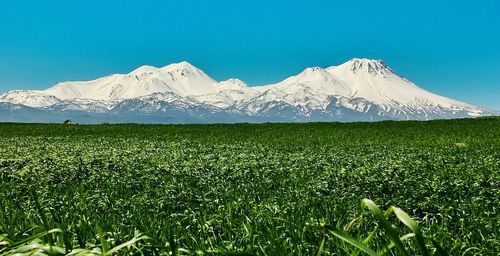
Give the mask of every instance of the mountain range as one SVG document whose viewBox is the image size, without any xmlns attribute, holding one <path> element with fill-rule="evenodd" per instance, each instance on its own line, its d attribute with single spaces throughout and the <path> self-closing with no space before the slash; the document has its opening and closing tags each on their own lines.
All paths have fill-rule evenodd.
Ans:
<svg viewBox="0 0 500 256">
<path fill-rule="evenodd" d="M 45 90 L 16 90 L 0 94 L 0 122 L 61 122 L 67 119 L 81 123 L 130 123 L 223 123 L 246 122 L 302 122 L 347 121 L 410 120 L 420 120 L 474 117 L 498 114 L 497 112 L 434 94 L 421 88 L 398 74 L 380 60 L 354 58 L 340 65 L 325 68 L 311 67 L 276 84 L 251 87 L 239 79 L 231 79 L 220 82 L 214 80 L 204 72 L 187 62 L 171 64 L 161 68 L 150 66 L 142 66 L 127 74 L 115 74 L 90 81 L 59 83 Z"/>
</svg>

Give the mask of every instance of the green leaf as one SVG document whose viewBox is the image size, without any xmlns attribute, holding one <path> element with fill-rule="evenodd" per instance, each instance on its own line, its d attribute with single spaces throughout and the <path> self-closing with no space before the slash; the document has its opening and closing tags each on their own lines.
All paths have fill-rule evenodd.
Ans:
<svg viewBox="0 0 500 256">
<path fill-rule="evenodd" d="M 101 227 L 97 224 L 96 227 L 96 229 L 98 233 L 99 239 L 101 243 L 102 251 L 103 253 L 107 253 L 109 250 L 109 246 L 107 240 L 105 238 Z"/>
<path fill-rule="evenodd" d="M 29 237 L 15 243 L 11 245 L 13 247 L 26 243 L 30 242 L 36 239 L 44 236 L 50 234 L 60 232 L 62 232 L 62 230 L 58 229 L 50 229 L 52 230 L 45 231 Z"/>
<path fill-rule="evenodd" d="M 325 235 L 322 239 L 318 248 L 318 251 L 316 255 L 318 256 L 322 256 L 321 255 L 324 249 L 325 239 L 326 241 L 326 237 Z"/>
<path fill-rule="evenodd" d="M 374 202 L 368 199 L 363 199 L 362 201 L 364 206 L 366 206 L 373 214 L 378 221 L 379 224 L 383 229 L 390 239 L 395 245 L 395 246 L 399 251 L 402 255 L 409 255 L 403 244 L 400 239 L 398 234 L 388 221 L 381 210 L 379 208 Z"/>
<path fill-rule="evenodd" d="M 366 245 L 361 242 L 360 242 L 348 234 L 342 231 L 336 230 L 330 230 L 329 232 L 337 237 L 342 240 L 352 245 L 358 249 L 362 251 L 371 256 L 375 256 L 378 254 L 377 253 Z"/>
<path fill-rule="evenodd" d="M 103 255 L 111 255 L 126 247 L 129 247 L 133 245 L 137 242 L 141 240 L 147 239 L 147 236 L 137 236 L 128 241 L 117 246 L 108 251 L 103 253 Z"/>
<path fill-rule="evenodd" d="M 422 233 L 421 233 L 417 223 L 405 212 L 400 209 L 400 208 L 396 207 L 392 207 L 395 214 L 400 221 L 409 228 L 415 234 L 417 242 L 418 247 L 419 247 L 422 254 L 422 255 L 427 256 L 429 255 Z"/>
<path fill-rule="evenodd" d="M 382 251 L 378 252 L 378 255 L 384 255 L 391 249 L 395 247 L 395 246 L 394 242 L 391 242 L 388 246 L 383 249 Z M 401 239 L 399 240 L 403 241 L 416 236 L 415 235 L 414 233 L 410 233 L 405 235 L 399 238 Z"/>
</svg>

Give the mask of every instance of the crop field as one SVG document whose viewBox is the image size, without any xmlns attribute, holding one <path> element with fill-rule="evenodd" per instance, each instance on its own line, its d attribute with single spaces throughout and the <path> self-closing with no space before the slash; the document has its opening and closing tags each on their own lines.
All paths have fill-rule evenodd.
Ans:
<svg viewBox="0 0 500 256">
<path fill-rule="evenodd" d="M 74 125 L 40 124 L 0 124 L 0 255 L 26 254 L 51 255 L 67 254 L 104 255 L 278 255 L 500 255 L 500 117 L 441 121 L 415 122 L 269 124 L 201 125 Z"/>
</svg>

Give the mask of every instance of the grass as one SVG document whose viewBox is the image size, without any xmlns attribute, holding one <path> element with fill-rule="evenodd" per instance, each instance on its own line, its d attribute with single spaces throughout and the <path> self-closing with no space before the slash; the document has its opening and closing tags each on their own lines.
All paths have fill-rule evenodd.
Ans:
<svg viewBox="0 0 500 256">
<path fill-rule="evenodd" d="M 461 255 L 497 255 L 500 251 L 499 235 L 500 141 L 500 118 L 484 118 L 423 122 L 277 124 L 197 125 L 82 125 L 0 124 L 0 254 L 13 254 L 22 250 L 55 255 L 73 253 L 100 255 L 119 254 L 165 255 L 170 254 L 215 255 L 224 254 L 291 255 Z"/>
</svg>

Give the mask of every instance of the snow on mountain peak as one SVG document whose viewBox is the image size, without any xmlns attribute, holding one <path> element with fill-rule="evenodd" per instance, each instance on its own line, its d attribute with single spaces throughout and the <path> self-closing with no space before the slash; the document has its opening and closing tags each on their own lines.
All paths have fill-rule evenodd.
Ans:
<svg viewBox="0 0 500 256">
<path fill-rule="evenodd" d="M 354 58 L 336 67 L 329 68 L 328 72 L 346 84 L 348 84 L 356 97 L 362 98 L 378 105 L 390 108 L 401 108 L 403 105 L 405 108 L 424 109 L 431 107 L 451 109 L 459 106 L 463 108 L 470 108 L 470 105 L 431 93 L 421 88 L 397 74 L 381 60 Z"/>
<path fill-rule="evenodd" d="M 372 75 L 375 75 L 380 74 L 385 75 L 394 72 L 381 60 L 377 59 L 357 58 L 354 58 L 339 66 L 348 66 L 350 71 L 354 73 L 361 72 L 366 72 Z"/>
<path fill-rule="evenodd" d="M 230 79 L 220 82 L 217 86 L 217 91 L 232 90 L 238 90 L 247 89 L 249 88 L 247 84 L 243 81 L 239 79 L 231 78 Z"/>
<path fill-rule="evenodd" d="M 429 119 L 440 117 L 476 116 L 488 114 L 484 109 L 437 95 L 423 89 L 398 75 L 381 60 L 355 58 L 337 66 L 331 66 L 325 69 L 318 67 L 310 67 L 278 83 L 250 88 L 245 82 L 233 78 L 219 83 L 193 65 L 185 61 L 168 65 L 160 68 L 146 65 L 138 68 L 127 74 L 116 74 L 90 81 L 80 82 L 64 82 L 42 91 L 13 91 L 0 95 L 0 101 L 57 111 L 86 111 L 104 113 L 118 111 L 136 111 L 129 108 L 138 104 L 149 111 L 160 109 L 167 111 L 171 108 L 177 110 L 186 109 L 187 113 L 194 113 L 202 106 L 212 113 L 241 114 L 244 121 L 253 116 L 276 118 L 289 115 L 290 120 L 306 120 L 312 112 L 316 115 L 313 120 L 333 120 L 343 113 L 360 117 L 366 115 L 369 120 L 389 118 L 404 119 L 412 118 Z M 191 112 L 190 108 L 197 109 Z"/>
<path fill-rule="evenodd" d="M 288 78 L 277 84 L 258 87 L 256 89 L 261 91 L 277 89 L 290 94 L 307 91 L 313 91 L 318 94 L 323 95 L 350 95 L 351 93 L 349 86 L 340 81 L 328 71 L 319 67 L 310 67 L 305 69 L 297 75 Z"/>
<path fill-rule="evenodd" d="M 193 83 L 197 83 L 206 87 L 205 85 L 209 85 L 211 86 L 216 84 L 217 82 L 207 75 L 205 72 L 186 61 L 182 61 L 182 62 L 170 64 L 164 67 L 160 68 L 162 73 L 167 73 L 176 80 L 177 79 L 183 79 L 187 81 L 191 79 Z"/>
<path fill-rule="evenodd" d="M 239 79 L 235 78 L 231 78 L 222 82 L 225 82 L 233 84 L 242 84 L 246 86 L 247 84 L 243 81 Z"/>
<path fill-rule="evenodd" d="M 179 73 L 184 76 L 188 76 L 188 74 L 203 73 L 202 71 L 186 61 L 182 61 L 182 62 L 170 64 L 160 68 L 148 65 L 144 65 L 136 69 L 129 73 L 129 75 L 133 75 L 150 74 L 160 72 L 168 73 L 166 72 L 175 73 Z"/>
<path fill-rule="evenodd" d="M 185 72 L 187 71 L 195 73 L 200 72 L 204 72 L 194 66 L 190 63 L 186 61 L 182 61 L 182 62 L 170 64 L 161 68 L 162 71 L 169 72 Z"/>
<path fill-rule="evenodd" d="M 214 86 L 218 83 L 199 69 L 187 62 L 181 62 L 168 65 L 162 68 L 146 65 L 138 68 L 128 74 L 116 74 L 90 81 L 82 82 L 68 82 L 60 83 L 46 90 L 45 93 L 52 95 L 64 100 L 69 99 L 119 100 L 128 99 L 144 96 L 155 93 L 159 93 L 172 92 L 184 96 L 211 93 L 215 91 Z"/>
<path fill-rule="evenodd" d="M 321 80 L 328 80 L 331 76 L 331 74 L 329 73 L 324 69 L 320 67 L 309 67 L 305 69 L 302 72 L 295 76 L 289 77 L 300 82 L 307 81 L 320 79 Z"/>
<path fill-rule="evenodd" d="M 364 64 L 382 65 L 384 64 L 383 60 L 379 59 L 360 58 L 359 58 L 353 58 L 346 62 L 350 63 L 354 63 L 359 65 Z"/>
<path fill-rule="evenodd" d="M 21 104 L 26 106 L 35 107 L 45 107 L 50 106 L 60 101 L 59 99 L 52 95 L 47 94 L 41 91 L 33 90 L 14 90 L 4 94 L 0 94 L 0 102 L 8 102 L 16 104 Z"/>
<path fill-rule="evenodd" d="M 145 65 L 136 69 L 129 73 L 131 75 L 139 75 L 147 73 L 147 74 L 151 74 L 159 71 L 159 68 L 153 66 Z"/>
<path fill-rule="evenodd" d="M 304 70 L 304 72 L 308 72 L 308 73 L 320 71 L 320 73 L 323 69 L 321 67 L 315 66 L 313 67 L 309 67 Z"/>
</svg>

